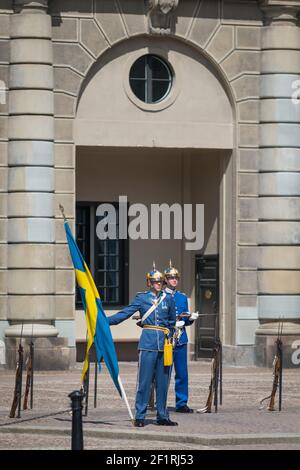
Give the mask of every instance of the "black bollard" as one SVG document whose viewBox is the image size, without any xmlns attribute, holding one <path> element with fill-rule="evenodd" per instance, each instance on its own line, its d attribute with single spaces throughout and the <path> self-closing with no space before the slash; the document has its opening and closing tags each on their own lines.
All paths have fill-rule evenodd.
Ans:
<svg viewBox="0 0 300 470">
<path fill-rule="evenodd" d="M 82 415 L 82 403 L 83 395 L 80 391 L 76 390 L 68 395 L 71 399 L 72 413 L 72 445 L 71 450 L 83 450 L 83 438 Z"/>
<path fill-rule="evenodd" d="M 97 408 L 97 381 L 98 369 L 97 358 L 95 361 L 95 367 L 94 384 L 94 408 Z"/>
</svg>

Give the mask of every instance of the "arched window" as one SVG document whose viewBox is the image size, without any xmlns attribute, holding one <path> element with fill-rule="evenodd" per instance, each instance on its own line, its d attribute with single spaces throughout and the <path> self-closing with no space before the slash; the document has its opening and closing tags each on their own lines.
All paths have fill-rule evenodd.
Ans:
<svg viewBox="0 0 300 470">
<path fill-rule="evenodd" d="M 129 80 L 132 91 L 135 95 L 138 98 L 142 101 L 150 104 L 160 102 L 169 94 L 172 84 L 172 74 L 170 68 L 164 60 L 155 55 L 148 54 L 139 58 L 131 67 Z"/>
</svg>

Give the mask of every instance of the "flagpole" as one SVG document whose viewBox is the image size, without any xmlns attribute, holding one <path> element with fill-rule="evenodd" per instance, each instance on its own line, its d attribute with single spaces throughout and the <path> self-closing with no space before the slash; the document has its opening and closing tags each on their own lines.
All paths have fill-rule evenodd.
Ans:
<svg viewBox="0 0 300 470">
<path fill-rule="evenodd" d="M 122 393 L 122 397 L 124 400 L 130 417 L 132 424 L 134 424 L 134 420 L 131 409 L 130 408 L 126 394 L 122 384 L 120 376 L 118 376 L 118 382 Z"/>
<path fill-rule="evenodd" d="M 132 424 L 134 425 L 134 419 L 130 408 L 124 388 L 119 375 L 118 376 L 118 383 L 122 394 L 122 398 L 124 399 L 130 418 Z M 67 219 L 65 213 L 64 207 L 60 204 L 59 203 L 59 208 L 62 215 L 64 219 L 64 221 L 68 228 Z M 70 234 L 71 238 L 75 244 L 75 246 L 79 252 L 82 258 L 82 256 L 76 243 L 74 239 L 73 238 L 72 234 Z M 94 282 L 89 271 L 87 266 L 85 264 L 85 267 L 90 277 L 89 281 L 90 281 Z M 68 243 L 70 251 L 70 252 L 72 258 L 72 255 L 70 247 L 69 240 L 68 239 Z M 97 289 L 95 285 L 94 288 L 97 292 Z M 104 316 L 105 316 L 104 310 L 103 312 Z M 68 233 L 67 235 L 67 240 L 68 238 Z M 77 278 L 77 280 L 78 284 L 79 282 Z M 93 292 L 94 296 L 96 295 Z M 73 263 L 74 265 L 74 261 L 73 259 Z M 66 232 L 67 234 L 67 229 Z"/>
<path fill-rule="evenodd" d="M 64 219 L 64 222 L 67 222 L 67 219 L 64 212 L 64 207 L 60 204 L 59 203 L 59 208 L 61 212 Z"/>
</svg>

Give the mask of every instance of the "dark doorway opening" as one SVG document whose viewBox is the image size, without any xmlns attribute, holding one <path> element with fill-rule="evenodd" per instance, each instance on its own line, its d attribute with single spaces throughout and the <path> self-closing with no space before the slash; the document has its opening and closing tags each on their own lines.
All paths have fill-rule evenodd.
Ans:
<svg viewBox="0 0 300 470">
<path fill-rule="evenodd" d="M 200 315 L 196 323 L 195 348 L 195 359 L 202 358 L 212 358 L 215 337 L 219 335 L 219 291 L 219 259 L 218 255 L 196 255 L 196 309 Z"/>
</svg>

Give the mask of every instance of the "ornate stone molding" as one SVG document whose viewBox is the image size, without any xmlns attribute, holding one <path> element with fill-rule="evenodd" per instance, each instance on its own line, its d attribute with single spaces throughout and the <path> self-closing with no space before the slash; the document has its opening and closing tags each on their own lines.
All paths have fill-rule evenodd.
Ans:
<svg viewBox="0 0 300 470">
<path fill-rule="evenodd" d="M 34 338 L 41 337 L 57 337 L 59 332 L 54 326 L 47 324 L 31 323 L 27 323 L 22 325 L 18 324 L 10 325 L 5 331 L 5 337 L 16 337 L 18 338 L 22 336 L 23 338 L 34 337 Z"/>
<path fill-rule="evenodd" d="M 258 327 L 256 331 L 256 335 L 272 335 L 277 336 L 278 332 L 278 321 L 272 321 L 274 322 L 269 322 L 263 323 Z M 292 336 L 296 335 L 300 335 L 300 327 L 299 323 L 295 322 L 288 321 L 284 321 L 283 326 L 282 335 L 288 335 Z"/>
<path fill-rule="evenodd" d="M 14 0 L 14 9 L 17 13 L 23 10 L 23 9 L 38 10 L 43 10 L 47 11 L 48 7 L 49 0 L 34 0 L 36 1 L 30 0 Z"/>
<path fill-rule="evenodd" d="M 299 19 L 300 7 L 300 0 L 260 0 L 260 7 L 263 11 L 265 16 L 265 20 L 266 24 L 277 23 L 290 23 L 297 24 Z"/>
<path fill-rule="evenodd" d="M 148 15 L 149 33 L 154 34 L 161 35 L 170 34 L 174 26 L 175 20 L 174 13 L 179 4 L 179 0 L 147 0 L 148 4 Z"/>
</svg>

